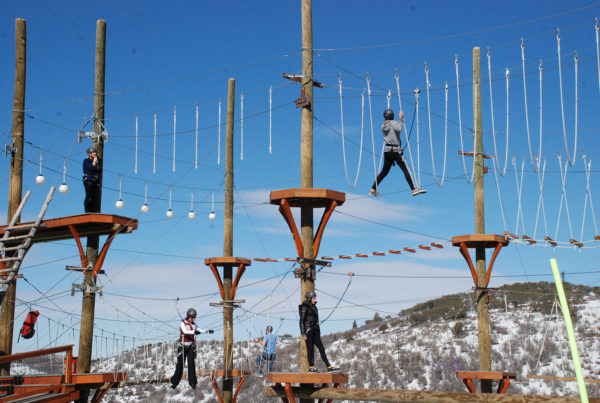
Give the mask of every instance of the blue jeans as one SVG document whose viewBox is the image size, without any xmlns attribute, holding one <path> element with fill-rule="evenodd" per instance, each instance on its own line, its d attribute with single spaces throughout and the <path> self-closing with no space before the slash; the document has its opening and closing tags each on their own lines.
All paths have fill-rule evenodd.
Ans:
<svg viewBox="0 0 600 403">
<path fill-rule="evenodd" d="M 258 368 L 258 371 L 259 375 L 264 375 L 263 370 L 263 364 L 266 360 L 267 364 L 267 372 L 272 372 L 273 362 L 274 362 L 276 358 L 276 354 L 275 353 L 271 354 L 266 353 L 268 352 L 263 351 L 261 355 L 262 356 L 257 357 L 256 360 L 256 364 Z"/>
</svg>

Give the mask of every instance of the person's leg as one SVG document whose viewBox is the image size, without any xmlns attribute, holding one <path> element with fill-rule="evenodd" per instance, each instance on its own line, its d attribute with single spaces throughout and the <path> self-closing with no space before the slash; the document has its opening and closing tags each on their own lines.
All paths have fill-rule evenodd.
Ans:
<svg viewBox="0 0 600 403">
<path fill-rule="evenodd" d="M 188 374 L 188 381 L 191 387 L 195 389 L 197 382 L 195 367 L 196 348 L 195 345 L 187 347 Z"/>
<path fill-rule="evenodd" d="M 310 330 L 307 334 L 306 346 L 307 348 L 307 355 L 309 367 L 313 367 L 314 365 L 314 331 Z"/>
<path fill-rule="evenodd" d="M 415 187 L 411 177 L 410 172 L 407 167 L 405 158 L 403 154 L 404 153 L 394 153 L 394 159 L 403 172 L 406 180 L 411 190 L 415 189 Z"/>
<path fill-rule="evenodd" d="M 376 188 L 387 175 L 389 172 L 391 168 L 393 160 L 393 152 L 385 152 L 384 155 L 384 163 L 381 171 L 377 177 L 376 181 L 373 184 L 371 188 L 376 190 Z"/>
<path fill-rule="evenodd" d="M 327 367 L 330 367 L 331 365 L 326 355 L 325 349 L 321 340 L 320 335 L 321 334 L 316 334 L 314 338 L 314 344 L 317 348 L 323 361 Z"/>
<path fill-rule="evenodd" d="M 100 213 L 100 201 L 101 195 L 100 184 L 96 181 L 93 186 L 91 201 L 91 206 L 92 212 Z"/>
<path fill-rule="evenodd" d="M 268 354 L 267 357 L 267 372 L 272 372 L 273 366 L 273 364 L 276 358 L 276 354 Z"/>
<path fill-rule="evenodd" d="M 256 359 L 256 363 L 258 368 L 258 374 L 260 375 L 264 375 L 263 368 L 263 364 L 265 360 L 265 354 L 267 354 L 263 351 L 260 356 L 259 355 Z"/>
<path fill-rule="evenodd" d="M 92 184 L 84 180 L 83 182 L 85 191 L 84 208 L 85 213 L 91 212 L 92 206 L 91 207 L 92 194 L 93 190 L 92 189 Z"/>
<path fill-rule="evenodd" d="M 182 347 L 180 345 L 177 350 L 177 362 L 174 374 L 173 375 L 170 379 L 173 388 L 175 388 L 178 384 L 180 382 L 183 371 L 183 366 L 184 360 Z"/>
</svg>

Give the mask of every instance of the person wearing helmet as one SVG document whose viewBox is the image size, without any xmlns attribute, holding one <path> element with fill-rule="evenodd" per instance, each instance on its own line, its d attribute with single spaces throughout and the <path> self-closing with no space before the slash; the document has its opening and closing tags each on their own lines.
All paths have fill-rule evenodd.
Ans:
<svg viewBox="0 0 600 403">
<path fill-rule="evenodd" d="M 195 335 L 202 333 L 214 333 L 213 329 L 200 329 L 194 322 L 197 315 L 195 308 L 189 308 L 186 313 L 186 318 L 181 321 L 180 326 L 180 332 L 179 343 L 177 351 L 177 362 L 174 375 L 170 378 L 171 388 L 175 389 L 180 382 L 183 372 L 184 363 L 187 359 L 188 367 L 188 381 L 193 390 L 196 388 L 197 381 L 195 369 L 196 346 L 195 341 Z"/>
<path fill-rule="evenodd" d="M 276 358 L 276 336 L 272 334 L 273 329 L 272 326 L 267 326 L 265 332 L 265 336 L 261 339 L 255 337 L 254 341 L 264 346 L 264 350 L 260 356 L 256 358 L 256 363 L 258 367 L 258 373 L 260 377 L 264 376 L 263 368 L 263 364 L 266 360 L 267 364 L 267 372 L 272 372 L 273 363 Z"/>
<path fill-rule="evenodd" d="M 414 185 L 403 154 L 403 148 L 401 147 L 400 134 L 404 124 L 404 113 L 400 110 L 398 122 L 394 120 L 394 112 L 390 109 L 386 109 L 383 114 L 384 118 L 384 122 L 382 125 L 382 131 L 384 138 L 385 145 L 384 150 L 384 160 L 383 167 L 372 186 L 369 192 L 370 195 L 379 196 L 378 190 L 378 186 L 389 172 L 395 162 L 402 170 L 406 180 L 412 192 L 413 196 L 428 192 L 414 186 Z"/>
<path fill-rule="evenodd" d="M 84 210 L 87 213 L 93 212 L 94 213 L 100 212 L 100 180 L 102 169 L 101 164 L 101 160 L 98 158 L 96 149 L 93 146 L 87 149 L 88 157 L 83 160 L 83 182 L 85 190 Z"/>
<path fill-rule="evenodd" d="M 331 364 L 327 358 L 326 352 L 320 337 L 320 331 L 318 313 L 316 305 L 316 295 L 314 291 L 306 291 L 303 303 L 299 305 L 300 323 L 300 330 L 302 338 L 304 339 L 306 343 L 309 368 L 310 373 L 318 372 L 314 367 L 314 346 L 318 349 L 321 357 L 327 368 L 328 373 L 340 370 Z"/>
</svg>

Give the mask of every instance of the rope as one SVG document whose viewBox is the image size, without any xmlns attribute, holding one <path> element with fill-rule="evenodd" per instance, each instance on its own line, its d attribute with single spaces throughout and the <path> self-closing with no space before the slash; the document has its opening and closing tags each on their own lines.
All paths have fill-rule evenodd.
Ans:
<svg viewBox="0 0 600 403">
<path fill-rule="evenodd" d="M 415 177 L 415 173 L 413 161 L 412 153 L 410 145 L 410 135 L 412 132 L 412 122 L 409 134 L 405 129 L 404 131 L 406 139 L 406 144 L 404 148 L 408 148 L 410 162 L 411 166 L 411 171 L 412 177 Z M 395 71 L 395 75 L 397 94 L 399 106 L 400 111 L 402 111 L 401 93 L 399 83 L 399 76 L 397 68 Z M 416 113 L 416 107 L 413 116 L 413 123 Z"/>
<path fill-rule="evenodd" d="M 487 49 L 488 75 L 489 84 L 490 104 L 490 108 L 492 128 L 493 139 L 494 149 L 494 153 L 496 156 L 498 155 L 497 148 L 495 126 L 494 113 L 493 98 L 492 85 L 491 62 L 491 54 L 489 46 Z M 506 141 L 505 160 L 505 164 L 504 171 L 499 175 L 505 176 L 508 158 L 508 96 L 508 85 L 509 71 L 510 70 L 506 69 L 506 81 L 507 113 L 507 120 Z M 497 163 L 499 159 L 494 158 L 492 162 Z"/>
<path fill-rule="evenodd" d="M 525 47 L 524 40 L 525 39 L 521 38 L 521 45 L 522 67 L 523 86 L 524 92 L 524 105 L 525 111 L 526 129 L 529 149 L 530 159 L 535 172 L 537 172 L 537 169 L 534 163 L 533 153 L 532 152 L 530 130 L 528 109 L 527 92 L 526 82 L 525 59 L 525 55 L 524 51 Z M 540 146 L 541 148 L 541 141 Z M 541 156 L 541 149 L 540 154 Z"/>
<path fill-rule="evenodd" d="M 197 169 L 198 167 L 198 131 L 199 115 L 199 111 L 198 104 L 196 101 L 195 110 L 195 157 L 194 168 Z"/>
<path fill-rule="evenodd" d="M 322 324 L 326 322 L 337 308 L 344 297 L 353 279 L 354 275 L 353 273 L 349 273 L 349 280 L 347 285 L 344 291 L 334 307 L 327 317 L 323 320 L 318 322 L 320 323 L 318 324 Z"/>
<path fill-rule="evenodd" d="M 597 61 L 598 71 L 599 89 L 600 91 L 600 34 L 598 18 L 595 18 L 595 33 L 596 43 Z"/>
<path fill-rule="evenodd" d="M 543 113 L 543 98 L 542 94 L 543 94 L 542 76 L 543 70 L 542 61 L 540 58 L 538 67 L 539 73 L 539 152 L 536 158 L 537 173 L 539 174 L 539 170 L 542 156 L 542 135 L 543 119 L 542 121 Z"/>
<path fill-rule="evenodd" d="M 473 158 L 473 168 L 471 178 L 469 178 L 466 167 L 466 161 L 465 163 L 464 152 L 463 137 L 461 111 L 460 93 L 459 74 L 459 68 L 458 55 L 455 55 L 456 80 L 457 86 L 456 84 L 457 94 L 458 109 L 459 127 L 459 136 L 461 145 L 461 149 L 463 153 L 461 153 L 463 165 L 464 173 L 468 184 L 472 183 L 474 177 L 475 167 L 475 158 Z"/>
<path fill-rule="evenodd" d="M 371 95 L 370 78 L 367 72 L 366 78 L 367 90 L 369 107 L 370 119 L 371 134 L 372 144 L 372 149 L 374 173 L 375 192 L 378 193 L 377 172 L 376 161 L 375 157 L 374 134 L 373 123 L 372 108 Z"/>
<path fill-rule="evenodd" d="M 157 126 L 157 113 L 158 112 L 154 111 L 154 132 L 153 143 L 154 141 L 153 150 L 153 174 L 157 173 L 156 172 L 156 146 Z"/>
<path fill-rule="evenodd" d="M 433 145 L 432 133 L 431 120 L 430 97 L 429 90 L 430 86 L 429 75 L 429 69 L 426 62 L 425 64 L 426 84 L 428 117 L 429 132 L 432 163 L 433 175 L 436 182 L 440 188 L 444 183 L 446 163 L 447 147 L 447 120 L 448 90 L 448 86 L 446 82 L 445 89 L 445 134 L 444 157 L 444 167 L 441 181 L 438 180 L 436 173 L 434 156 Z"/>
<path fill-rule="evenodd" d="M 420 177 L 420 141 L 419 118 L 419 104 L 418 100 L 419 100 L 420 91 L 418 88 L 414 91 L 415 95 L 415 104 L 416 116 L 417 138 L 417 166 L 416 187 L 420 189 L 420 182 L 421 184 Z M 408 143 L 408 138 L 407 141 Z"/>
<path fill-rule="evenodd" d="M 240 100 L 241 112 L 240 123 L 241 139 L 240 156 L 240 160 L 243 160 L 244 152 L 244 119 L 243 121 L 244 115 L 244 95 L 243 91 L 240 95 Z"/>
<path fill-rule="evenodd" d="M 506 221 L 504 208 L 501 195 L 500 193 L 499 180 L 498 182 L 496 163 L 494 163 L 493 165 L 492 163 L 494 174 L 495 182 L 496 184 L 499 201 L 502 217 L 504 228 L 504 230 L 507 230 L 507 226 Z M 495 155 L 493 158 L 497 158 Z"/>
<path fill-rule="evenodd" d="M 138 174 L 138 119 L 139 115 L 137 114 L 136 113 L 135 120 L 135 157 L 134 170 L 134 174 Z"/>
<path fill-rule="evenodd" d="M 577 139 L 577 118 L 578 108 L 577 103 L 578 93 L 577 89 L 578 75 L 578 59 L 576 51 L 574 58 L 575 74 L 575 125 L 573 159 L 570 158 L 566 134 L 566 128 L 564 108 L 563 83 L 562 76 L 561 48 L 560 45 L 560 30 L 557 28 L 557 46 L 558 60 L 559 82 L 560 90 L 561 112 L 563 133 L 563 137 L 565 145 L 567 160 L 570 166 L 573 167 L 576 159 Z"/>
<path fill-rule="evenodd" d="M 364 91 L 362 92 L 361 99 L 361 138 L 359 150 L 359 157 L 356 175 L 355 179 L 353 184 L 351 184 L 348 174 L 347 165 L 345 145 L 344 128 L 343 117 L 343 105 L 342 101 L 343 97 L 342 90 L 342 79 L 340 74 L 339 80 L 338 78 L 339 84 L 340 106 L 341 126 L 342 146 L 344 166 L 347 183 L 350 188 L 355 188 L 359 177 L 360 167 L 361 163 L 363 146 L 364 122 Z"/>
<path fill-rule="evenodd" d="M 568 166 L 568 161 L 565 162 L 564 174 L 563 172 L 561 155 L 559 153 L 558 155 L 560 174 L 562 185 L 562 189 L 561 198 L 559 206 L 559 211 L 555 236 L 555 241 L 557 238 L 558 232 L 562 210 L 563 198 L 565 202 L 565 208 L 567 216 L 570 231 L 571 239 L 573 239 L 573 233 L 572 229 L 570 216 L 566 194 L 566 190 L 565 185 Z"/>
<path fill-rule="evenodd" d="M 522 191 L 524 167 L 524 160 L 522 161 L 521 168 L 521 176 L 520 185 L 519 182 L 517 168 L 516 164 L 516 160 L 513 156 L 512 163 L 514 168 L 516 184 L 518 200 L 517 217 L 515 229 L 518 235 L 519 223 L 521 217 L 521 225 L 523 233 L 525 233 L 524 222 L 524 217 L 522 209 Z"/>
<path fill-rule="evenodd" d="M 273 153 L 272 152 L 272 92 L 273 88 L 272 85 L 269 89 L 269 154 Z"/>
<path fill-rule="evenodd" d="M 174 106 L 173 109 L 173 160 L 172 171 L 175 172 L 176 164 L 176 114 L 176 106 Z"/>
<path fill-rule="evenodd" d="M 539 218 L 540 210 L 541 209 L 543 216 L 545 231 L 544 235 L 548 234 L 547 224 L 543 196 L 543 187 L 545 174 L 546 162 L 544 159 L 541 176 L 539 171 L 537 174 L 538 178 L 539 192 L 540 190 L 538 201 L 538 208 L 536 216 L 536 220 L 533 237 L 536 238 L 537 228 Z"/>
<path fill-rule="evenodd" d="M 217 164 L 220 165 L 221 144 L 221 118 L 222 100 L 223 99 L 219 98 L 218 107 L 218 145 L 217 160 Z"/>
<path fill-rule="evenodd" d="M 586 204 L 589 195 L 590 204 L 590 208 L 592 215 L 595 230 L 595 234 L 598 235 L 598 229 L 592 199 L 591 191 L 589 183 L 590 174 L 591 170 L 591 160 L 588 162 L 586 162 L 586 156 L 584 152 L 583 156 L 584 162 L 584 166 L 586 173 Z M 585 213 L 585 206 L 584 208 L 584 215 Z"/>
</svg>

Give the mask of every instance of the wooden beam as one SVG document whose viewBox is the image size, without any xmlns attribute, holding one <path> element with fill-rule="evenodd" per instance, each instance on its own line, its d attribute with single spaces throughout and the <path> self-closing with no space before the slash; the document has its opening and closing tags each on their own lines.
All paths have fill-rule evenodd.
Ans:
<svg viewBox="0 0 600 403">
<path fill-rule="evenodd" d="M 526 375 L 526 378 L 531 379 L 536 379 L 552 381 L 576 382 L 577 380 L 576 378 L 568 377 L 545 376 L 542 375 Z M 584 382 L 589 383 L 595 383 L 600 384 L 600 380 L 596 379 L 584 379 Z"/>
<path fill-rule="evenodd" d="M 477 393 L 443 392 L 374 389 L 344 388 L 326 388 L 292 387 L 295 398 L 365 401 L 406 403 L 410 402 L 431 403 L 467 402 L 472 403 L 480 402 L 493 403 L 576 403 L 580 403 L 580 397 L 571 396 L 548 396 L 507 394 Z M 272 386 L 265 389 L 268 397 L 286 397 L 284 386 Z M 600 398 L 590 398 L 589 403 L 600 403 Z"/>
</svg>

